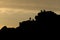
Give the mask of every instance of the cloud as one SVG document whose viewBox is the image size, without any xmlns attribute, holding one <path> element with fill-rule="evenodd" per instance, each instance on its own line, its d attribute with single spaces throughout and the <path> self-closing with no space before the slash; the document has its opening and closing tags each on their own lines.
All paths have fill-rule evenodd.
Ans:
<svg viewBox="0 0 60 40">
<path fill-rule="evenodd" d="M 6 8 L 0 8 L 0 24 L 2 25 L 6 25 L 11 27 L 14 26 L 12 27 L 17 27 L 19 22 L 26 20 L 28 20 L 30 16 L 31 17 L 34 18 L 34 16 L 35 16 L 37 11 L 35 10 L 30 10 L 18 9 Z"/>
<path fill-rule="evenodd" d="M 33 17 L 37 14 L 36 13 L 42 9 L 51 10 L 56 12 L 59 13 L 60 9 L 60 0 L 0 0 L 0 25 L 14 26 L 18 26 L 18 22 L 25 20 L 26 20 L 30 17 L 34 18 Z"/>
<path fill-rule="evenodd" d="M 60 10 L 60 0 L 0 0 L 0 9 L 1 7 L 5 8 L 3 7 L 8 8 L 15 8 L 22 9 L 20 8 L 25 9 L 34 10 L 32 9 L 37 10 L 43 9 L 52 10 Z"/>
</svg>

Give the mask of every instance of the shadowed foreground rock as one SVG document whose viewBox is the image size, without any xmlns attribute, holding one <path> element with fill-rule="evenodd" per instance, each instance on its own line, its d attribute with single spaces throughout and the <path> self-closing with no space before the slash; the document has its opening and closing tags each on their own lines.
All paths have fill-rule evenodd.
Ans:
<svg viewBox="0 0 60 40">
<path fill-rule="evenodd" d="M 11 28 L 7 28 L 5 25 L 0 31 L 1 32 L 59 32 L 60 30 L 60 15 L 58 15 L 55 13 L 51 11 L 44 11 L 46 10 L 39 12 L 38 15 L 35 16 L 35 20 L 31 20 L 31 18 L 28 19 L 30 20 L 24 21 L 19 23 L 19 27 L 15 28 L 17 29 Z"/>
</svg>

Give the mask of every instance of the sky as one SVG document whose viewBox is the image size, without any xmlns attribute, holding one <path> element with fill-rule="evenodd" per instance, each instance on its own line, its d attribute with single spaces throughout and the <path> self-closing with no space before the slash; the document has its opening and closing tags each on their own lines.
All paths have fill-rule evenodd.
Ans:
<svg viewBox="0 0 60 40">
<path fill-rule="evenodd" d="M 48 10 L 50 10 L 56 12 L 58 15 L 60 12 L 60 0 L 0 0 L 0 28 L 2 28 L 4 26 L 8 26 L 10 28 L 14 27 L 12 28 L 14 28 L 18 26 L 19 26 L 19 22 L 21 22 L 29 19 L 30 16 L 32 19 L 33 19 L 36 14 L 37 16 L 37 13 L 41 10 L 45 10 L 43 9 Z"/>
</svg>

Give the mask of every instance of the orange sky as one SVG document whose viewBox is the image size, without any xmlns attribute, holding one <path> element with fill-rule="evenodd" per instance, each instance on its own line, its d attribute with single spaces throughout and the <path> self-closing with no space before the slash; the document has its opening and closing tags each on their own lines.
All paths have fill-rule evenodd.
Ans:
<svg viewBox="0 0 60 40">
<path fill-rule="evenodd" d="M 0 0 L 0 28 L 5 25 L 10 27 L 14 27 L 18 26 L 19 22 L 26 20 L 28 20 L 29 16 L 30 17 L 34 18 L 35 14 L 36 16 L 39 11 L 44 9 L 53 11 L 59 14 L 60 12 L 60 0 Z"/>
</svg>

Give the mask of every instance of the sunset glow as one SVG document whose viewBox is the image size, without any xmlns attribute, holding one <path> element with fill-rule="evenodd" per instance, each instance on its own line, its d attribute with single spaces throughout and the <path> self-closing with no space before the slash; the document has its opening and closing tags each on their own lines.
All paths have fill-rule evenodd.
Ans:
<svg viewBox="0 0 60 40">
<path fill-rule="evenodd" d="M 32 19 L 36 16 L 34 15 L 38 15 L 36 14 L 41 10 L 45 10 L 43 9 L 48 10 L 50 10 L 56 12 L 58 15 L 60 12 L 60 0 L 0 0 L 0 28 L 2 28 L 4 26 L 9 26 L 10 28 L 13 27 L 15 28 L 16 27 L 20 24 L 18 23 L 21 22 L 25 20 L 28 20 L 30 16 Z"/>
</svg>

